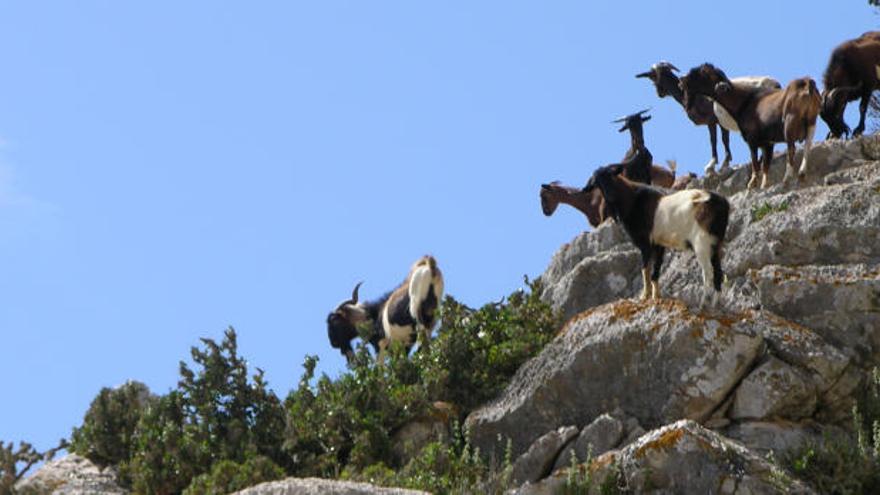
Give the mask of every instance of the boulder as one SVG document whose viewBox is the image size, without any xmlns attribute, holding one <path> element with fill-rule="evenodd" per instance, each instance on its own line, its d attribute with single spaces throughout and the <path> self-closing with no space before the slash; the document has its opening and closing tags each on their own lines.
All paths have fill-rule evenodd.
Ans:
<svg viewBox="0 0 880 495">
<path fill-rule="evenodd" d="M 70 454 L 63 457 L 47 462 L 31 475 L 18 482 L 15 486 L 16 492 L 23 495 L 99 495 L 119 495 L 129 493 L 118 484 L 116 472 L 113 468 L 101 469 L 86 458 L 75 454 Z"/>
<path fill-rule="evenodd" d="M 526 452 L 519 456 L 513 464 L 511 478 L 513 482 L 518 485 L 528 481 L 534 482 L 549 474 L 560 451 L 566 444 L 578 434 L 578 427 L 568 426 L 551 431 L 537 439 Z"/>
<path fill-rule="evenodd" d="M 624 425 L 619 419 L 607 414 L 602 414 L 591 423 L 583 428 L 575 440 L 565 447 L 559 455 L 553 467 L 553 471 L 569 466 L 573 455 L 577 461 L 584 461 L 589 457 L 596 457 L 618 446 L 623 439 L 624 431 Z"/>
<path fill-rule="evenodd" d="M 813 490 L 749 449 L 689 420 L 682 420 L 647 433 L 632 444 L 622 449 L 608 452 L 579 469 L 589 473 L 590 482 L 581 481 L 581 493 L 605 493 L 615 486 L 625 493 L 647 493 L 687 495 L 722 494 L 813 494 Z M 562 470 L 537 483 L 523 485 L 513 493 L 520 495 L 562 493 L 570 479 L 568 470 Z"/>
<path fill-rule="evenodd" d="M 554 340 L 537 356 L 523 365 L 498 399 L 472 412 L 465 421 L 473 443 L 484 452 L 498 450 L 497 437 L 511 438 L 514 456 L 523 453 L 540 435 L 561 425 L 588 424 L 601 414 L 616 407 L 646 426 L 656 426 L 683 418 L 703 420 L 723 401 L 764 350 L 764 340 L 757 328 L 776 325 L 758 313 L 718 317 L 692 312 L 681 303 L 669 300 L 637 302 L 622 300 L 595 309 L 571 320 Z"/>
<path fill-rule="evenodd" d="M 433 441 L 449 439 L 449 424 L 456 414 L 453 404 L 439 401 L 434 403 L 427 413 L 406 424 L 394 433 L 392 437 L 392 450 L 396 460 L 400 465 L 404 465 L 426 445 Z"/>
<path fill-rule="evenodd" d="M 816 390 L 809 377 L 799 370 L 774 357 L 770 357 L 746 376 L 736 390 L 731 408 L 728 415 L 731 419 L 740 420 L 747 419 L 756 420 L 783 417 L 795 419 L 807 418 L 813 415 L 817 402 Z"/>
<path fill-rule="evenodd" d="M 237 492 L 236 495 L 431 495 L 426 492 L 415 490 L 379 487 L 366 483 L 332 480 L 316 478 L 287 478 L 287 479 L 259 484 Z"/>
</svg>

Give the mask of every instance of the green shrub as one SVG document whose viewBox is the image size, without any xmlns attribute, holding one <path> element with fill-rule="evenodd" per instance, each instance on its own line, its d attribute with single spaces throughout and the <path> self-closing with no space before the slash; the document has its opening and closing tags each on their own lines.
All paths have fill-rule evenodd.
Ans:
<svg viewBox="0 0 880 495">
<path fill-rule="evenodd" d="M 359 472 L 346 471 L 342 473 L 343 478 L 369 482 L 377 485 L 402 487 L 426 491 L 436 494 L 469 494 L 473 493 L 494 494 L 502 494 L 509 487 L 512 472 L 511 445 L 508 441 L 504 457 L 500 463 L 485 459 L 478 450 L 473 448 L 468 441 L 466 433 L 460 430 L 457 425 L 453 429 L 454 433 L 452 442 L 432 442 L 427 445 L 405 466 L 396 472 L 380 462 Z"/>
<path fill-rule="evenodd" d="M 541 282 L 528 282 L 530 291 L 516 291 L 502 304 L 488 304 L 477 310 L 470 309 L 450 297 L 446 298 L 442 308 L 443 326 L 431 348 L 431 355 L 423 361 L 425 368 L 424 377 L 434 399 L 448 401 L 468 411 L 498 395 L 523 363 L 535 355 L 553 338 L 561 323 L 560 316 L 540 300 Z"/>
<path fill-rule="evenodd" d="M 390 434 L 426 410 L 428 403 L 424 388 L 418 381 L 419 376 L 414 363 L 406 357 L 401 346 L 393 346 L 384 366 L 376 366 L 364 349 L 360 349 L 350 372 L 342 375 L 335 382 L 325 375 L 318 379 L 315 388 L 311 388 L 317 357 L 307 357 L 302 378 L 298 389 L 291 393 L 285 403 L 288 417 L 285 448 L 293 460 L 295 473 L 300 476 L 336 477 L 347 464 L 361 469 L 381 461 L 390 464 L 391 454 Z"/>
<path fill-rule="evenodd" d="M 284 411 L 280 401 L 267 386 L 260 371 L 249 380 L 246 362 L 238 355 L 235 331 L 231 328 L 226 331 L 223 341 L 219 344 L 210 339 L 201 339 L 206 349 L 192 348 L 191 352 L 196 371 L 181 362 L 179 387 L 146 409 L 136 429 L 134 451 L 130 465 L 121 465 L 121 474 L 130 479 L 136 492 L 162 495 L 180 492 L 189 485 L 193 477 L 208 472 L 216 462 L 227 460 L 244 464 L 250 459 L 263 455 L 277 465 L 288 466 L 288 458 L 282 451 L 284 427 Z"/>
<path fill-rule="evenodd" d="M 214 464 L 210 472 L 197 476 L 182 494 L 184 495 L 222 495 L 240 490 L 264 482 L 280 479 L 285 476 L 284 470 L 263 455 L 248 459 L 242 464 L 227 460 L 220 461 Z"/>
<path fill-rule="evenodd" d="M 91 404 L 84 418 L 82 426 L 73 430 L 70 450 L 86 457 L 99 466 L 115 465 L 128 460 L 131 455 L 132 440 L 136 426 L 144 410 L 155 398 L 150 395 L 150 391 L 144 384 L 137 382 L 129 382 L 117 388 L 103 388 Z"/>
</svg>

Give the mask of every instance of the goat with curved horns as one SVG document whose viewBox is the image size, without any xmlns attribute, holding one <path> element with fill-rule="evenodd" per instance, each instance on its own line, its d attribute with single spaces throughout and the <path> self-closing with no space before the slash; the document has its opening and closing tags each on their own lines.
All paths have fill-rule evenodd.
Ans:
<svg viewBox="0 0 880 495">
<path fill-rule="evenodd" d="M 694 189 L 667 194 L 655 188 L 632 182 L 622 176 L 623 166 L 618 163 L 599 168 L 595 171 L 584 190 L 588 192 L 599 188 L 614 218 L 621 223 L 634 245 L 639 249 L 642 260 L 643 289 L 642 299 L 661 297 L 658 282 L 665 249 L 693 250 L 702 269 L 704 285 L 710 289 L 714 288 L 713 301 L 717 302 L 723 280 L 723 273 L 721 268 L 722 246 L 728 225 L 730 206 L 725 197 L 713 192 Z"/>
<path fill-rule="evenodd" d="M 865 33 L 858 38 L 844 42 L 834 49 L 823 76 L 823 84 L 821 117 L 827 124 L 830 130 L 828 137 L 838 138 L 851 132 L 843 118 L 844 112 L 848 102 L 860 99 L 859 111 L 860 115 L 859 125 L 852 131 L 852 136 L 858 136 L 864 132 L 866 113 L 872 93 L 880 87 L 880 31 Z"/>
<path fill-rule="evenodd" d="M 728 113 L 735 119 L 743 138 L 750 148 L 752 172 L 748 187 L 754 188 L 760 171 L 762 175 L 761 188 L 767 187 L 770 163 L 772 159 L 774 143 L 784 141 L 787 145 L 787 163 L 785 181 L 794 175 L 794 164 L 795 146 L 798 141 L 805 141 L 803 158 L 797 175 L 800 180 L 805 176 L 817 118 L 820 110 L 821 101 L 815 82 L 809 76 L 793 80 L 784 90 L 770 89 L 755 92 L 744 90 L 732 84 L 723 71 L 708 62 L 693 69 L 679 81 L 687 103 L 699 95 L 707 96 L 723 106 Z M 758 149 L 761 149 L 763 166 L 758 161 Z"/>
<path fill-rule="evenodd" d="M 423 337 L 422 346 L 429 346 L 430 334 L 436 322 L 436 315 L 444 290 L 444 279 L 433 256 L 424 256 L 414 263 L 406 279 L 396 289 L 377 300 L 366 303 L 358 303 L 358 291 L 360 283 L 355 287 L 351 299 L 340 304 L 328 317 L 328 334 L 332 347 L 337 348 L 350 360 L 353 354 L 350 342 L 358 335 L 357 326 L 366 322 L 372 323 L 373 333 L 369 341 L 377 352 L 380 363 L 388 346 L 394 341 L 402 342 L 406 347 L 408 353 L 415 342 L 420 331 Z"/>
</svg>

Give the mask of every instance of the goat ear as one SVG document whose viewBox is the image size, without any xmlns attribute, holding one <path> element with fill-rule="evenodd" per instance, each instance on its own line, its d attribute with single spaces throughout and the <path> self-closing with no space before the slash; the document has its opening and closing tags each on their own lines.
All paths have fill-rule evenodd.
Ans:
<svg viewBox="0 0 880 495">
<path fill-rule="evenodd" d="M 651 119 L 651 116 L 649 115 L 645 116 L 642 116 L 641 118 L 642 122 L 645 122 Z"/>
<path fill-rule="evenodd" d="M 645 78 L 654 79 L 652 78 L 653 72 L 651 71 L 646 71 L 648 72 L 643 72 L 636 75 L 635 77 L 638 78 Z"/>
</svg>

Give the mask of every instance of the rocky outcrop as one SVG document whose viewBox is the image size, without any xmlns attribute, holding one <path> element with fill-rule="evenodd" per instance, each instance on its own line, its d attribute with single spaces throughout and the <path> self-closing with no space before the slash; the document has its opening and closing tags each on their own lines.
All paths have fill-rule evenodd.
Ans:
<svg viewBox="0 0 880 495">
<path fill-rule="evenodd" d="M 649 432 L 625 448 L 608 452 L 579 469 L 589 470 L 590 483 L 581 482 L 581 493 L 606 493 L 603 488 L 617 487 L 622 493 L 715 494 L 813 494 L 811 489 L 765 459 L 739 444 L 701 426 L 693 421 L 683 420 Z M 526 484 L 514 492 L 518 495 L 560 494 L 572 478 L 565 469 L 535 484 Z"/>
<path fill-rule="evenodd" d="M 406 489 L 378 487 L 367 483 L 363 483 L 312 478 L 288 478 L 283 480 L 264 483 L 236 492 L 237 495 L 431 495 L 426 492 Z"/>
<path fill-rule="evenodd" d="M 112 468 L 101 469 L 84 457 L 74 454 L 70 454 L 58 459 L 47 462 L 32 475 L 20 481 L 15 487 L 16 493 L 24 495 L 120 495 L 129 493 L 117 484 L 116 471 Z"/>
<path fill-rule="evenodd" d="M 498 436 L 510 438 L 515 453 L 523 452 L 544 434 L 566 424 L 582 427 L 579 440 L 594 422 L 617 421 L 611 435 L 621 445 L 593 461 L 614 459 L 628 488 L 661 487 L 660 493 L 796 493 L 807 489 L 790 479 L 786 489 L 778 483 L 787 476 L 760 459 L 768 452 L 779 453 L 848 429 L 854 398 L 867 371 L 880 362 L 880 137 L 873 137 L 816 144 L 806 179 L 796 187 L 781 184 L 785 160 L 779 155 L 771 168 L 772 188 L 746 191 L 749 169 L 744 166 L 697 182 L 691 186 L 713 189 L 727 195 L 733 208 L 722 263 L 727 278 L 719 306 L 705 309 L 701 273 L 692 253 L 668 253 L 659 285 L 666 299 L 654 302 L 633 301 L 641 289 L 639 256 L 619 226 L 610 221 L 591 232 L 579 235 L 556 253 L 542 278 L 543 298 L 570 320 L 561 332 L 536 358 L 523 365 L 501 397 L 473 412 L 466 420 L 474 443 L 482 449 L 495 449 Z M 559 451 L 551 478 L 524 486 L 522 493 L 550 493 L 565 475 L 572 452 L 581 460 L 586 452 L 575 447 L 577 439 Z M 674 437 L 679 449 L 650 449 Z M 656 430 L 639 437 L 642 427 Z M 726 459 L 741 467 L 733 469 L 722 461 Z"/>
</svg>

